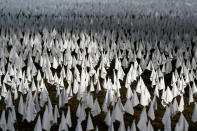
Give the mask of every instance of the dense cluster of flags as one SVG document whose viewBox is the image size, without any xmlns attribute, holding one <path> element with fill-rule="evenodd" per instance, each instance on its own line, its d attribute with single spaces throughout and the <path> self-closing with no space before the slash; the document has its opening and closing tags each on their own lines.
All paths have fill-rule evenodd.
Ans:
<svg viewBox="0 0 197 131">
<path fill-rule="evenodd" d="M 183 113 L 185 106 L 194 103 L 194 109 L 191 117 L 193 122 L 197 122 L 197 104 L 194 97 L 197 93 L 196 81 L 197 71 L 197 39 L 195 26 L 192 22 L 184 21 L 180 18 L 176 17 L 138 16 L 114 16 L 110 17 L 100 16 L 89 16 L 48 17 L 44 16 L 27 18 L 22 16 L 18 17 L 12 16 L 2 16 L 0 23 L 0 86 L 1 90 L 0 95 L 0 99 L 6 106 L 1 113 L 0 122 L 0 128 L 3 130 L 15 130 L 14 124 L 17 122 L 16 112 L 20 114 L 23 120 L 29 122 L 36 121 L 34 131 L 49 130 L 55 124 L 59 125 L 58 131 L 67 130 L 73 126 L 70 106 L 67 106 L 67 112 L 58 110 L 63 107 L 75 96 L 79 104 L 75 114 L 77 119 L 76 131 L 82 131 L 82 121 L 87 120 L 86 130 L 99 130 L 98 126 L 93 124 L 92 118 L 104 111 L 105 117 L 104 121 L 110 131 L 114 131 L 114 121 L 120 121 L 119 131 L 134 131 L 138 130 L 147 131 L 153 131 L 154 129 L 151 122 L 156 118 L 155 112 L 157 111 L 158 99 L 160 104 L 166 109 L 161 121 L 166 131 L 172 131 L 171 120 L 178 112 L 181 112 L 175 127 L 175 131 L 188 130 L 189 125 Z M 139 121 L 133 120 L 131 126 L 125 127 L 124 114 L 127 113 L 133 116 L 135 112 L 134 108 L 140 104 L 144 107 L 140 115 Z M 55 90 L 58 103 L 54 105 L 51 100 L 48 90 L 53 87 Z M 147 79 L 151 80 L 151 85 L 147 86 L 142 77 L 144 70 L 148 70 L 152 73 Z M 126 87 L 126 103 L 122 104 L 120 89 Z M 100 101 L 93 96 L 103 90 L 106 93 L 103 95 L 104 101 Z M 166 84 L 165 79 L 165 74 L 172 74 L 170 80 L 170 84 Z M 137 83 L 136 87 L 130 87 L 133 82 Z M 39 115 L 42 108 L 44 113 Z M 49 83 L 52 87 L 46 87 Z M 185 92 L 189 89 L 189 95 Z M 180 101 L 177 101 L 177 97 L 180 97 Z M 89 112 L 84 111 L 89 108 Z M 154 89 L 154 92 L 149 91 Z"/>
</svg>

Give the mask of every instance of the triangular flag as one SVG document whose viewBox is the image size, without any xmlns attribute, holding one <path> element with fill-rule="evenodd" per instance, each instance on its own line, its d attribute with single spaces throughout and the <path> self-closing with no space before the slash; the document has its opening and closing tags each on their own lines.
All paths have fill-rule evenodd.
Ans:
<svg viewBox="0 0 197 131">
<path fill-rule="evenodd" d="M 91 117 L 90 112 L 89 113 L 87 122 L 87 126 L 86 131 L 93 130 L 94 128 Z"/>
<path fill-rule="evenodd" d="M 40 116 L 39 114 L 35 127 L 34 126 L 34 131 L 42 131 L 41 121 Z"/>
</svg>

